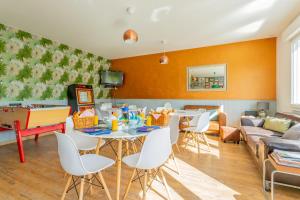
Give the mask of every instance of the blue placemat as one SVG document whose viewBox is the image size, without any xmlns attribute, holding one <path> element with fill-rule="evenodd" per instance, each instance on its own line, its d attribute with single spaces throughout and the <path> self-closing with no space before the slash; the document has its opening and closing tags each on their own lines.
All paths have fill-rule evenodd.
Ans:
<svg viewBox="0 0 300 200">
<path fill-rule="evenodd" d="M 110 134 L 111 132 L 111 130 L 110 129 L 96 128 L 85 128 L 80 130 L 83 132 L 91 135 L 95 135 Z"/>
<path fill-rule="evenodd" d="M 137 128 L 137 131 L 140 132 L 149 132 L 156 129 L 160 129 L 160 127 L 158 126 L 145 126 Z"/>
</svg>

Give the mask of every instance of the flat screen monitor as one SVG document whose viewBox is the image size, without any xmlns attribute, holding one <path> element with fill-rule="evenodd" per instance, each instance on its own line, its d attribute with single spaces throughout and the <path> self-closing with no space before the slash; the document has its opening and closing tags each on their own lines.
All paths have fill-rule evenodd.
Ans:
<svg viewBox="0 0 300 200">
<path fill-rule="evenodd" d="M 100 75 L 100 84 L 107 86 L 121 86 L 123 83 L 123 72 L 117 71 L 102 71 Z"/>
</svg>

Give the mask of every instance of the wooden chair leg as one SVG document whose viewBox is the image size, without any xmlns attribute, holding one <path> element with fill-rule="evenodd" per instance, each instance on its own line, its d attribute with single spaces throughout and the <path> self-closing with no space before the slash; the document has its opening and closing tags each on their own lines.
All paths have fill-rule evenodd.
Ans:
<svg viewBox="0 0 300 200">
<path fill-rule="evenodd" d="M 197 139 L 197 135 L 196 134 L 198 133 L 193 132 L 192 135 L 193 140 L 194 144 L 194 147 L 196 147 L 198 143 Z"/>
<path fill-rule="evenodd" d="M 124 200 L 125 200 L 127 196 L 130 189 L 131 185 L 136 173 L 136 169 L 135 168 L 130 179 L 127 187 L 124 194 L 123 199 Z"/>
<path fill-rule="evenodd" d="M 64 200 L 68 189 L 70 185 L 72 179 L 72 175 L 69 175 L 65 188 L 63 194 L 61 198 L 61 200 Z"/>
<path fill-rule="evenodd" d="M 165 178 L 164 174 L 161 168 L 160 167 L 159 171 L 162 177 L 163 183 L 166 189 L 168 195 L 168 199 L 171 200 L 172 200 L 172 197 L 168 187 L 168 185 Z"/>
<path fill-rule="evenodd" d="M 126 147 L 126 154 L 128 157 L 129 153 L 129 141 L 126 141 L 125 145 Z"/>
<path fill-rule="evenodd" d="M 183 136 L 183 140 L 186 138 L 188 131 L 185 131 L 184 135 Z"/>
<path fill-rule="evenodd" d="M 79 200 L 83 200 L 84 186 L 84 180 L 85 182 L 84 177 L 81 178 L 80 187 Z"/>
<path fill-rule="evenodd" d="M 112 200 L 111 196 L 105 181 L 103 177 L 101 172 L 98 173 L 98 174 L 101 182 L 103 186 L 107 196 L 109 200 Z"/>
<path fill-rule="evenodd" d="M 197 135 L 197 142 L 198 154 L 200 154 L 200 138 L 199 140 L 200 135 L 198 133 Z"/>
<path fill-rule="evenodd" d="M 144 180 L 143 191 L 143 200 L 146 200 L 147 184 L 148 182 L 147 183 L 148 179 L 147 181 L 148 176 L 148 172 L 149 171 L 145 170 Z"/>
<path fill-rule="evenodd" d="M 210 146 L 208 142 L 206 134 L 203 132 L 201 133 L 205 142 L 207 146 L 209 151 L 210 151 Z"/>
<path fill-rule="evenodd" d="M 187 146 L 190 140 L 189 136 L 188 138 L 189 133 L 186 133 L 187 140 L 186 140 L 185 144 L 185 148 L 187 148 Z"/>
<path fill-rule="evenodd" d="M 90 183 L 89 188 L 90 186 L 90 191 L 89 191 L 92 195 L 93 193 L 93 189 L 92 180 L 93 176 L 92 175 L 88 175 L 89 181 L 89 185 Z"/>
<path fill-rule="evenodd" d="M 135 143 L 136 142 L 132 142 L 132 146 L 133 146 L 134 153 L 137 153 L 137 147 Z"/>
<path fill-rule="evenodd" d="M 175 145 L 177 149 L 178 152 L 180 153 L 181 152 L 177 143 Z"/>
<path fill-rule="evenodd" d="M 175 164 L 175 166 L 177 170 L 178 175 L 180 175 L 179 167 L 178 167 L 177 163 L 174 152 L 173 153 L 173 149 L 171 153 L 172 154 L 172 158 Z"/>
</svg>

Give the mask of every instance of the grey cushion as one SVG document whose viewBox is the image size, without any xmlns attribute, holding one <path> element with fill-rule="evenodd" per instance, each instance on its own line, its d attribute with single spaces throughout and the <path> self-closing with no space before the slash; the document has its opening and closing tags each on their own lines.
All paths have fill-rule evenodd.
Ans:
<svg viewBox="0 0 300 200">
<path fill-rule="evenodd" d="M 264 137 L 279 136 L 283 135 L 282 134 L 275 131 L 273 131 L 261 128 L 262 127 L 246 126 L 242 126 L 241 128 L 243 133 L 244 131 L 245 135 L 252 135 Z"/>
<path fill-rule="evenodd" d="M 289 140 L 276 137 L 267 137 L 259 139 L 264 142 L 265 146 L 266 149 L 268 153 L 270 153 L 275 149 L 282 150 L 293 151 L 300 152 L 300 141 L 294 140 Z"/>
<path fill-rule="evenodd" d="M 300 124 L 296 124 L 286 131 L 282 137 L 282 139 L 295 140 L 300 140 Z"/>
<path fill-rule="evenodd" d="M 248 117 L 241 117 L 241 125 L 244 126 L 252 126 L 259 127 L 263 127 L 264 123 L 264 119 L 260 118 L 251 117 L 247 116 Z"/>
</svg>

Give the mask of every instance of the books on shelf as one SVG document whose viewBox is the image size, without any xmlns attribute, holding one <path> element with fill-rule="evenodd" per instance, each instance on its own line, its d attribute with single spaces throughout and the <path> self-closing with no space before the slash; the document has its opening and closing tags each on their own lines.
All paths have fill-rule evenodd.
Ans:
<svg viewBox="0 0 300 200">
<path fill-rule="evenodd" d="M 300 168 L 300 152 L 285 151 L 281 150 L 274 150 L 270 155 L 274 160 L 277 164 L 290 167 Z"/>
</svg>

